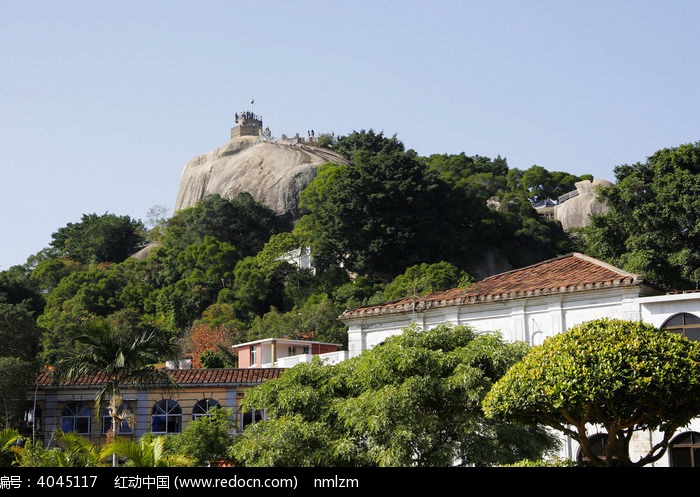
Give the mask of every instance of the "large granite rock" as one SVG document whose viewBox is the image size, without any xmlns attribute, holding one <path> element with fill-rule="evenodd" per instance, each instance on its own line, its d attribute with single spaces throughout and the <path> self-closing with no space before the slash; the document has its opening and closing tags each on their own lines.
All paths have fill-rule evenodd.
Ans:
<svg viewBox="0 0 700 497">
<path fill-rule="evenodd" d="M 575 183 L 576 190 L 567 196 L 571 197 L 562 201 L 554 207 L 554 218 L 560 221 L 564 230 L 569 230 L 570 228 L 587 226 L 590 222 L 590 216 L 593 215 L 601 214 L 607 211 L 607 205 L 597 200 L 596 195 L 598 187 L 607 187 L 612 186 L 611 182 L 601 179 L 596 179 L 592 181 L 586 180 Z"/>
<path fill-rule="evenodd" d="M 346 164 L 347 160 L 332 151 L 304 143 L 269 141 L 263 140 L 258 136 L 242 136 L 233 138 L 226 144 L 214 150 L 191 159 L 184 167 L 175 205 L 175 212 L 194 205 L 207 195 L 218 194 L 227 198 L 232 198 L 241 192 L 247 192 L 256 200 L 271 209 L 280 216 L 296 220 L 300 215 L 298 208 L 299 193 L 315 178 L 318 166 L 327 162 Z"/>
</svg>

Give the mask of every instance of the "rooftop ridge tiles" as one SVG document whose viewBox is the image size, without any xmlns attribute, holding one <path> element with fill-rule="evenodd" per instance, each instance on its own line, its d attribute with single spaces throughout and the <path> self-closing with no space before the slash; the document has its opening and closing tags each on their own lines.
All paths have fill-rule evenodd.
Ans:
<svg viewBox="0 0 700 497">
<path fill-rule="evenodd" d="M 578 252 L 572 252 L 560 256 L 520 268 L 496 274 L 478 281 L 464 289 L 456 288 L 435 292 L 424 296 L 394 300 L 377 305 L 348 310 L 341 314 L 341 318 L 346 318 L 421 310 L 462 304 L 497 301 L 534 296 L 542 296 L 551 294 L 644 283 L 643 278 L 639 275 L 622 270 L 602 261 Z M 571 281 L 558 281 L 566 271 L 572 274 Z M 533 280 L 540 283 L 529 284 Z"/>
<path fill-rule="evenodd" d="M 217 383 L 248 384 L 258 383 L 263 380 L 277 378 L 285 368 L 193 368 L 189 369 L 166 370 L 180 386 L 200 385 Z M 78 387 L 102 385 L 108 381 L 106 376 L 100 373 L 79 378 L 71 382 L 62 382 L 56 387 Z M 52 371 L 42 371 L 36 377 L 36 384 L 47 387 L 54 384 Z M 126 388 L 135 387 L 133 382 L 125 382 L 121 387 Z M 153 382 L 154 387 L 162 384 Z"/>
</svg>

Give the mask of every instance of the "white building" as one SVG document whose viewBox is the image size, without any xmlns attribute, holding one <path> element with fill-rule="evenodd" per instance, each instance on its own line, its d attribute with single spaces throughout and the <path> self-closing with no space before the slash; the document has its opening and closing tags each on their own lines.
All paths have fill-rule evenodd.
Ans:
<svg viewBox="0 0 700 497">
<path fill-rule="evenodd" d="M 238 356 L 238 368 L 289 368 L 300 363 L 313 361 L 314 356 L 331 365 L 347 359 L 348 353 L 340 344 L 303 340 L 280 338 L 266 338 L 253 341 L 237 344 L 232 347 L 233 352 Z"/>
<path fill-rule="evenodd" d="M 399 333 L 410 324 L 416 324 L 420 329 L 427 330 L 446 322 L 458 325 L 468 325 L 482 332 L 500 331 L 505 339 L 525 341 L 532 345 L 540 345 L 546 337 L 555 335 L 583 322 L 604 317 L 631 320 L 642 320 L 657 327 L 683 333 L 691 339 L 700 340 L 700 291 L 670 294 L 663 292 L 644 281 L 641 277 L 579 253 L 572 253 L 560 257 L 486 278 L 465 289 L 451 289 L 416 298 L 408 298 L 344 312 L 339 318 L 348 326 L 348 353 L 351 358 L 382 342 L 388 337 Z M 700 465 L 700 460 L 695 461 L 695 453 L 700 451 L 700 418 L 675 435 L 666 454 L 654 466 Z M 650 443 L 656 442 L 656 434 L 650 433 L 634 439 L 630 447 L 633 462 L 637 453 L 646 453 Z M 578 442 L 566 438 L 560 456 L 576 460 L 579 455 Z"/>
</svg>

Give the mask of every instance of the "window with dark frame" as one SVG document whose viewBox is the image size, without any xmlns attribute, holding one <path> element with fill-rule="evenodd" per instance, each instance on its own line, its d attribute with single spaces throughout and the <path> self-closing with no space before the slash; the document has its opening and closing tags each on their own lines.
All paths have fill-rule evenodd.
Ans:
<svg viewBox="0 0 700 497">
<path fill-rule="evenodd" d="M 686 432 L 678 435 L 671 440 L 669 444 L 669 465 L 672 467 L 700 467 L 700 433 L 696 432 Z"/>
<path fill-rule="evenodd" d="M 661 327 L 662 330 L 678 333 L 694 341 L 700 341 L 700 318 L 694 314 L 688 313 L 679 313 L 668 319 Z"/>
<path fill-rule="evenodd" d="M 64 433 L 74 432 L 78 434 L 86 435 L 91 433 L 91 410 L 89 406 L 83 402 L 71 401 L 66 403 L 62 410 L 61 417 L 61 428 Z"/>
<path fill-rule="evenodd" d="M 210 398 L 204 398 L 197 402 L 193 408 L 192 419 L 194 420 L 200 417 L 207 416 L 211 416 L 210 410 L 216 408 L 221 407 L 218 401 L 214 399 Z"/>
<path fill-rule="evenodd" d="M 262 420 L 266 419 L 266 414 L 264 410 L 246 410 L 240 412 L 240 423 L 241 431 L 245 431 L 246 427 L 252 424 Z"/>
<path fill-rule="evenodd" d="M 155 403 L 152 409 L 151 431 L 154 433 L 180 433 L 182 428 L 182 410 L 178 402 L 170 399 L 164 399 Z"/>
</svg>

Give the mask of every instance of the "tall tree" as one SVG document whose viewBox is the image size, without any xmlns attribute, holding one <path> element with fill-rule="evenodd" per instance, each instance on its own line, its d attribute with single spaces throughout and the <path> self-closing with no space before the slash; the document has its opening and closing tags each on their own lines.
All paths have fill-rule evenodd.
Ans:
<svg viewBox="0 0 700 497">
<path fill-rule="evenodd" d="M 120 423 L 121 386 L 128 384 L 140 389 L 148 385 L 159 384 L 166 388 L 176 388 L 177 384 L 167 372 L 155 366 L 165 359 L 176 358 L 178 349 L 174 342 L 161 340 L 153 333 L 143 333 L 135 334 L 128 330 L 120 330 L 109 320 L 101 318 L 86 322 L 73 339 L 75 346 L 57 361 L 54 372 L 54 381 L 58 383 L 65 382 L 74 383 L 83 378 L 98 375 L 104 376 L 105 382 L 95 395 L 96 412 L 100 412 L 103 399 L 109 398 L 109 411 L 112 418 L 112 438 L 117 436 Z M 118 464 L 115 456 L 114 465 Z"/>
<path fill-rule="evenodd" d="M 27 392 L 32 390 L 33 385 L 33 380 L 36 376 L 38 369 L 35 361 L 25 361 L 16 357 L 0 357 L 0 427 L 15 427 L 19 425 L 23 411 L 26 407 L 27 401 Z"/>
<path fill-rule="evenodd" d="M 521 267 L 573 251 L 574 245 L 572 239 L 563 229 L 559 221 L 546 219 L 539 215 L 525 195 L 521 192 L 511 193 L 502 193 L 498 198 L 498 205 L 490 215 L 485 217 L 482 223 L 484 238 L 500 251 L 514 267 Z"/>
<path fill-rule="evenodd" d="M 471 465 L 484 466 L 538 457 L 557 443 L 543 428 L 516 423 L 486 420 L 481 411 L 481 401 L 491 385 L 526 352 L 528 346 L 523 343 L 506 343 L 497 335 L 479 335 L 469 327 L 441 325 L 431 330 L 420 331 L 410 328 L 362 354 L 332 366 L 316 361 L 291 367 L 278 379 L 266 382 L 247 391 L 243 404 L 244 409 L 267 409 L 268 420 L 260 422 L 232 447 L 232 455 L 242 464 L 298 465 L 310 463 L 332 466 L 432 466 Z M 308 454 L 277 451 L 277 447 L 286 445 L 286 436 L 301 437 L 313 452 Z M 293 430 L 301 423 L 309 423 L 312 428 L 300 431 Z M 301 441 L 297 438 L 289 442 L 298 445 Z"/>
<path fill-rule="evenodd" d="M 424 263 L 410 267 L 402 274 L 398 276 L 385 287 L 384 293 L 386 300 L 393 300 L 408 297 L 416 297 L 440 290 L 445 290 L 458 287 L 467 287 L 473 280 L 469 275 L 452 264 L 443 261 L 438 263 L 430 264 Z"/>
<path fill-rule="evenodd" d="M 201 243 L 207 235 L 234 246 L 244 256 L 255 255 L 279 228 L 279 221 L 273 210 L 254 200 L 250 194 L 243 192 L 230 199 L 225 198 L 217 194 L 207 195 L 194 206 L 180 210 L 170 219 L 165 230 L 164 245 L 178 252 L 193 243 Z"/>
<path fill-rule="evenodd" d="M 40 330 L 35 321 L 33 312 L 29 304 L 25 302 L 18 304 L 13 304 L 0 303 L 0 425 L 5 427 L 16 426 L 26 403 L 26 392 L 30 389 L 38 369 L 37 355 L 39 348 L 39 340 Z"/>
<path fill-rule="evenodd" d="M 197 466 L 205 466 L 214 464 L 227 458 L 228 447 L 232 444 L 232 433 L 236 426 L 235 419 L 232 408 L 212 407 L 206 416 L 201 416 L 189 423 L 182 432 L 169 438 L 166 447 L 166 452 L 171 455 L 185 454 L 194 461 Z"/>
<path fill-rule="evenodd" d="M 0 303 L 15 304 L 26 303 L 36 315 L 40 314 L 43 310 L 44 304 L 43 288 L 36 284 L 32 276 L 32 271 L 26 266 L 15 266 L 5 271 L 0 271 Z"/>
<path fill-rule="evenodd" d="M 252 321 L 248 330 L 248 339 L 254 339 L 285 337 L 296 339 L 309 339 L 332 343 L 338 343 L 342 345 L 347 345 L 347 332 L 345 326 L 337 319 L 344 308 L 336 304 L 325 294 L 318 294 L 308 298 L 301 306 L 295 306 L 287 312 L 280 312 L 277 308 L 273 307 L 261 316 L 256 316 Z"/>
<path fill-rule="evenodd" d="M 515 267 L 525 266 L 573 250 L 573 245 L 559 222 L 543 219 L 533 207 L 534 202 L 548 198 L 555 199 L 559 196 L 574 189 L 576 181 L 593 178 L 589 175 L 577 176 L 562 172 L 551 172 L 539 166 L 533 166 L 527 170 L 509 169 L 505 159 L 498 157 L 492 160 L 481 156 L 468 157 L 463 153 L 455 155 L 433 154 L 425 160 L 429 168 L 438 172 L 441 179 L 452 188 L 451 210 L 440 214 L 445 215 L 449 212 L 453 229 L 464 234 L 459 243 L 452 243 L 458 253 L 449 255 L 442 249 L 443 259 L 458 262 L 459 266 L 469 269 L 475 268 L 469 261 L 479 260 L 488 251 L 499 252 Z M 465 254 L 464 246 L 478 246 L 480 250 Z M 440 235 L 439 240 L 450 239 Z M 461 252 L 464 259 L 458 258 Z"/>
<path fill-rule="evenodd" d="M 256 423 L 247 427 L 245 436 L 236 436 L 228 450 L 229 457 L 239 465 L 249 467 L 315 467 L 344 466 L 348 463 L 337 457 L 336 444 L 325 423 L 318 421 L 308 421 L 300 415 L 291 415 L 260 423 Z M 371 465 L 370 460 L 361 465 L 357 460 L 359 456 L 354 456 L 353 463 L 358 466 Z"/>
<path fill-rule="evenodd" d="M 106 262 L 121 262 L 136 252 L 145 241 L 145 227 L 141 221 L 132 219 L 128 216 L 119 216 L 109 213 L 99 215 L 93 214 L 83 214 L 80 223 L 69 223 L 52 234 L 51 246 L 61 256 L 86 264 Z"/>
<path fill-rule="evenodd" d="M 508 172 L 507 161 L 499 156 L 495 159 L 479 156 L 469 157 L 463 152 L 459 154 L 433 154 L 425 159 L 427 167 L 438 172 L 442 180 L 454 189 L 464 191 L 468 197 L 477 197 L 482 203 L 506 188 L 506 176 Z"/>
<path fill-rule="evenodd" d="M 172 284 L 163 285 L 154 292 L 156 316 L 164 328 L 176 331 L 190 326 L 208 306 L 215 303 L 220 293 L 228 294 L 232 292 L 234 279 L 233 270 L 239 260 L 238 250 L 228 243 L 219 241 L 211 235 L 205 235 L 203 242 L 194 242 L 177 253 L 176 259 L 177 276 Z"/>
<path fill-rule="evenodd" d="M 405 152 L 404 144 L 394 135 L 390 138 L 384 136 L 383 132 L 375 132 L 373 129 L 365 130 L 355 131 L 347 135 L 339 137 L 335 146 L 335 150 L 349 160 L 354 161 L 357 153 L 367 153 L 374 154 L 382 153 Z"/>
<path fill-rule="evenodd" d="M 429 172 L 413 152 L 381 152 L 374 154 L 362 151 L 354 154 L 353 164 L 345 166 L 331 165 L 319 169 L 317 176 L 300 195 L 300 207 L 309 211 L 307 222 L 311 229 L 314 259 L 322 267 L 341 265 L 349 270 L 362 275 L 371 274 L 380 279 L 390 280 L 409 266 L 422 262 L 436 262 L 436 255 L 432 250 L 431 236 L 447 223 L 445 217 L 437 216 L 446 194 L 445 186 L 434 173 Z"/>
<path fill-rule="evenodd" d="M 545 340 L 542 345 L 534 347 L 491 388 L 483 402 L 484 413 L 491 419 L 506 419 L 547 425 L 575 439 L 588 460 L 595 466 L 643 466 L 661 459 L 676 429 L 685 425 L 700 412 L 700 344 L 675 333 L 662 331 L 642 322 L 605 318 L 586 322 Z M 650 443 L 648 453 L 636 461 L 630 460 L 629 445 L 635 433 L 648 433 L 657 430 L 662 434 L 661 440 Z M 592 451 L 589 439 L 590 431 L 594 426 L 603 426 L 607 433 L 604 458 Z"/>
<path fill-rule="evenodd" d="M 586 175 L 580 177 L 569 173 L 561 172 L 551 172 L 540 166 L 534 165 L 524 171 L 520 181 L 520 186 L 530 201 L 537 202 L 549 199 L 557 200 L 558 197 L 575 189 L 575 183 L 584 179 L 592 179 L 592 176 Z"/>
<path fill-rule="evenodd" d="M 592 217 L 590 226 L 581 230 L 586 253 L 634 273 L 640 274 L 648 280 L 668 289 L 680 290 L 697 289 L 700 285 L 700 191 L 700 142 L 658 150 L 645 162 L 615 167 L 616 183 L 611 187 L 602 190 L 601 194 L 608 207 L 608 212 Z"/>
<path fill-rule="evenodd" d="M 37 317 L 37 322 L 42 328 L 42 359 L 50 364 L 64 346 L 69 334 L 87 320 L 97 317 L 106 317 L 122 309 L 124 305 L 120 300 L 120 295 L 127 284 L 126 274 L 121 271 L 122 264 L 112 264 L 105 266 L 91 266 L 85 270 L 71 272 L 61 279 L 58 284 L 46 297 L 46 305 L 43 313 Z"/>
<path fill-rule="evenodd" d="M 7 357 L 15 357 L 28 362 L 35 362 L 39 347 L 39 341 L 40 329 L 36 323 L 33 311 L 28 303 L 14 304 L 16 305 L 0 303 L 0 356 Z"/>
</svg>

